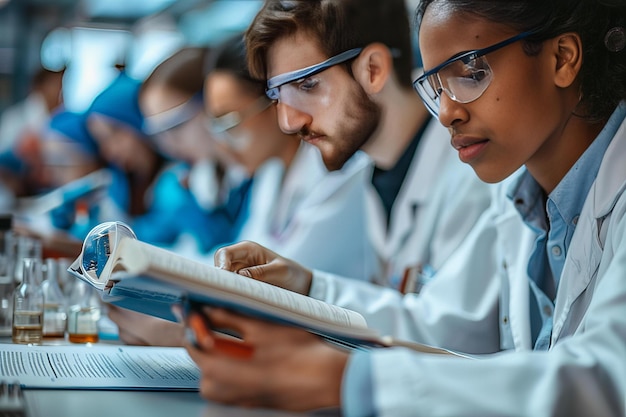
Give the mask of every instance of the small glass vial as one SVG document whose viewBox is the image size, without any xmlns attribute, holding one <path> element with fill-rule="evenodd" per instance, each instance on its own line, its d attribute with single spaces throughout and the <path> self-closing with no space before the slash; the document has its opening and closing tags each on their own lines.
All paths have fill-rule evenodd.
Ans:
<svg viewBox="0 0 626 417">
<path fill-rule="evenodd" d="M 14 343 L 27 344 L 40 344 L 42 340 L 43 330 L 43 309 L 44 299 L 41 284 L 41 261 L 36 258 L 24 258 L 22 261 L 23 268 L 22 281 L 15 290 L 13 298 L 13 310 L 12 339 Z"/>
<path fill-rule="evenodd" d="M 43 338 L 63 338 L 65 335 L 67 319 L 67 304 L 66 299 L 59 286 L 58 281 L 58 265 L 55 259 L 46 259 L 45 266 L 45 278 L 42 284 L 42 289 L 44 296 Z"/>
<path fill-rule="evenodd" d="M 67 332 L 69 341 L 73 343 L 93 343 L 98 342 L 99 338 L 97 325 L 101 315 L 100 300 L 96 289 L 83 281 L 77 280 L 74 284 L 70 297 L 68 312 Z"/>
</svg>

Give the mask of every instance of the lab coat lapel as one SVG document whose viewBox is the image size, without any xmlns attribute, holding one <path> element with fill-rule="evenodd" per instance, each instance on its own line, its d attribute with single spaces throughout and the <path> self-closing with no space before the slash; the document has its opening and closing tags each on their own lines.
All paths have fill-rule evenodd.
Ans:
<svg viewBox="0 0 626 417">
<path fill-rule="evenodd" d="M 378 196 L 375 192 L 369 198 L 369 206 L 375 217 L 379 220 L 372 230 L 378 251 L 385 254 L 387 259 L 394 253 L 401 251 L 407 252 L 407 248 L 403 248 L 409 236 L 414 232 L 421 207 L 428 203 L 429 197 L 432 193 L 432 188 L 440 176 L 437 166 L 442 166 L 442 162 L 447 156 L 446 148 L 436 142 L 441 139 L 441 133 L 437 131 L 444 128 L 436 123 L 430 123 L 420 141 L 406 176 L 393 207 L 390 225 L 387 233 L 384 211 Z"/>
<path fill-rule="evenodd" d="M 518 213 L 511 204 L 506 210 L 504 215 L 495 220 L 498 233 L 498 245 L 503 251 L 503 268 L 505 275 L 503 279 L 508 281 L 504 287 L 508 289 L 508 303 L 503 303 L 502 306 L 508 306 L 509 312 L 503 312 L 502 320 L 509 321 L 511 336 L 516 350 L 527 350 L 532 348 L 532 341 L 530 327 L 528 319 L 529 315 L 529 279 L 527 271 L 530 254 L 534 245 L 535 236 L 531 229 L 523 224 Z"/>
<path fill-rule="evenodd" d="M 605 153 L 598 175 L 587 197 L 576 228 L 564 267 L 558 291 L 554 319 L 552 338 L 552 345 L 556 342 L 560 336 L 567 336 L 577 328 L 590 300 L 585 293 L 590 285 L 595 285 L 595 280 L 603 252 L 605 235 L 603 227 L 608 224 L 611 212 L 624 187 L 626 179 L 626 123 L 624 121 Z M 560 333 L 566 329 L 563 335 Z"/>
</svg>

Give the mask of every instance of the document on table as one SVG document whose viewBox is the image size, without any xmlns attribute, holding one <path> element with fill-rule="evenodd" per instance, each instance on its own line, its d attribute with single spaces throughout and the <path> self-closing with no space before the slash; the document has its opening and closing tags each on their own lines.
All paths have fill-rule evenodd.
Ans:
<svg viewBox="0 0 626 417">
<path fill-rule="evenodd" d="M 165 347 L 150 347 L 107 345 L 53 346 L 37 346 L 2 344 L 0 350 L 0 379 L 12 382 L 18 381 L 23 388 L 40 389 L 89 389 L 118 390 L 197 391 L 200 377 L 199 370 L 183 348 Z"/>
</svg>

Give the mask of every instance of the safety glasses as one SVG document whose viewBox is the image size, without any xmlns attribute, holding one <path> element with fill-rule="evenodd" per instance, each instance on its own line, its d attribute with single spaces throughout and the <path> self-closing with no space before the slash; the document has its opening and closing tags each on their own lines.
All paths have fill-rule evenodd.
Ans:
<svg viewBox="0 0 626 417">
<path fill-rule="evenodd" d="M 145 117 L 143 129 L 145 134 L 152 136 L 161 134 L 177 127 L 187 122 L 196 116 L 200 112 L 203 110 L 203 106 L 202 99 L 198 96 L 194 95 L 190 100 L 186 101 L 181 104 L 163 112 L 150 116 Z"/>
<path fill-rule="evenodd" d="M 493 78 L 493 72 L 487 61 L 486 55 L 532 35 L 534 31 L 527 31 L 485 48 L 460 53 L 456 55 L 418 77 L 413 84 L 414 88 L 432 115 L 438 118 L 441 96 L 443 91 L 452 100 L 459 103 L 470 103 L 481 97 L 490 84 Z"/>
<path fill-rule="evenodd" d="M 270 107 L 274 102 L 264 96 L 260 96 L 243 110 L 230 112 L 218 117 L 207 116 L 205 119 L 207 129 L 214 139 L 222 142 L 234 147 L 238 147 L 238 141 L 236 136 L 229 133 L 246 120 L 256 115 L 261 113 Z"/>
<path fill-rule="evenodd" d="M 247 119 L 256 115 L 265 110 L 274 103 L 263 96 L 261 96 L 247 107 L 240 111 L 234 111 L 218 117 L 207 117 L 207 126 L 210 132 L 214 134 L 221 134 L 236 127 Z"/>
<path fill-rule="evenodd" d="M 334 56 L 322 62 L 305 68 L 282 74 L 276 76 L 271 78 L 267 81 L 267 87 L 266 94 L 269 99 L 274 100 L 281 100 L 281 87 L 288 86 L 292 86 L 297 88 L 297 84 L 307 78 L 324 71 L 334 66 L 348 61 L 357 57 L 364 48 L 354 48 Z"/>
</svg>

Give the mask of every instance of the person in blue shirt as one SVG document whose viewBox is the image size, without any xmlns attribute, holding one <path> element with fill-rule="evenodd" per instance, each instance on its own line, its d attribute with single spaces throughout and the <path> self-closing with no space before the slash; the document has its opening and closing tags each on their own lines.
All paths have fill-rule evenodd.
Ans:
<svg viewBox="0 0 626 417">
<path fill-rule="evenodd" d="M 47 180 L 48 191 L 54 193 L 57 188 L 65 186 L 66 191 L 61 192 L 61 203 L 50 211 L 51 223 L 54 228 L 67 231 L 72 235 L 78 238 L 84 238 L 93 224 L 77 222 L 77 206 L 83 205 L 95 223 L 102 190 L 98 191 L 97 187 L 91 187 L 87 184 L 80 185 L 78 181 L 90 174 L 105 167 L 105 163 L 100 157 L 95 142 L 87 130 L 85 114 L 61 110 L 53 114 L 47 126 L 41 134 L 41 151 L 44 176 Z M 71 183 L 77 184 L 71 188 Z"/>
<path fill-rule="evenodd" d="M 150 208 L 149 190 L 164 164 L 164 159 L 155 149 L 142 130 L 143 118 L 138 101 L 141 82 L 130 77 L 122 70 L 104 90 L 96 96 L 86 111 L 86 121 L 89 132 L 96 142 L 100 154 L 111 168 L 123 174 L 124 180 L 112 189 L 112 198 L 117 204 L 119 209 L 117 216 L 112 213 L 111 217 L 119 217 L 115 220 L 131 221 L 132 218 L 146 213 Z"/>
<path fill-rule="evenodd" d="M 65 110 L 60 110 L 53 114 L 47 126 L 42 133 L 42 140 L 41 149 L 45 175 L 49 182 L 48 187 L 55 188 L 82 177 L 102 167 L 104 163 L 99 156 L 97 147 L 93 139 L 88 133 L 85 121 L 85 115 Z"/>
<path fill-rule="evenodd" d="M 239 182 L 229 181 L 225 174 L 227 162 L 223 153 L 216 152 L 214 142 L 206 127 L 202 93 L 204 82 L 204 67 L 208 49 L 187 47 L 178 51 L 156 67 L 142 84 L 139 94 L 139 103 L 145 118 L 143 129 L 159 151 L 171 161 L 159 175 L 152 190 L 152 205 L 149 213 L 134 219 L 131 225 L 140 240 L 161 246 L 165 246 L 193 257 L 204 255 L 220 244 L 233 241 L 247 215 L 247 192 L 250 186 L 249 178 L 241 178 Z"/>
<path fill-rule="evenodd" d="M 41 177 L 46 180 L 40 182 L 39 190 L 29 204 L 22 207 L 17 213 L 27 222 L 22 226 L 34 229 L 29 232 L 38 234 L 54 233 L 61 231 L 69 233 L 69 238 L 83 239 L 92 227 L 104 220 L 113 220 L 106 217 L 107 206 L 118 206 L 109 196 L 117 194 L 118 184 L 125 180 L 117 171 L 109 169 L 105 161 L 101 158 L 96 142 L 87 130 L 85 114 L 58 109 L 40 133 L 39 152 Z"/>
<path fill-rule="evenodd" d="M 361 312 L 372 327 L 388 335 L 481 356 L 476 360 L 447 355 L 430 355 L 399 348 L 349 352 L 336 347 L 305 331 L 248 318 L 223 310 L 204 311 L 215 328 L 232 329 L 255 351 L 250 359 L 235 358 L 218 348 L 210 332 L 187 350 L 202 370 L 201 394 L 210 400 L 240 405 L 298 410 L 340 406 L 344 416 L 623 416 L 626 412 L 626 192 L 626 7 L 622 1 L 606 0 L 421 0 L 417 16 L 424 69 L 413 85 L 430 111 L 451 132 L 450 140 L 460 159 L 472 167 L 481 180 L 496 184 L 491 207 L 483 214 L 461 246 L 438 271 L 434 280 L 417 295 L 350 283 L 338 277 L 306 269 L 257 245 L 245 242 L 216 253 L 216 265 Z M 310 45 L 316 52 L 320 46 L 309 34 L 308 45 L 291 36 L 280 36 L 261 50 L 267 59 L 268 78 L 279 77 L 286 82 L 273 84 L 277 97 L 288 105 L 333 82 L 340 72 L 282 76 L 282 69 L 293 64 L 297 52 Z M 313 21 L 329 31 L 351 27 L 342 17 L 362 13 L 375 2 L 340 0 L 322 3 L 338 21 Z M 369 54 L 357 58 L 351 67 L 354 82 L 370 85 L 383 68 Z M 273 17 L 287 15 L 300 1 L 269 1 L 261 12 L 269 28 Z"/>
</svg>

